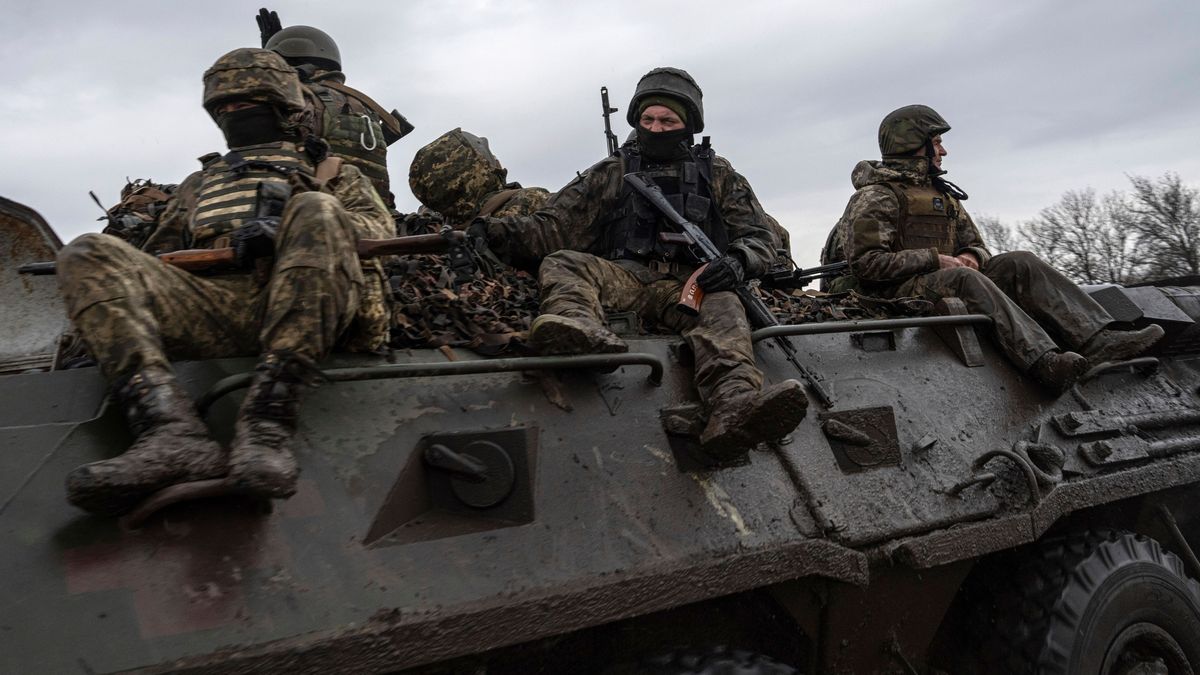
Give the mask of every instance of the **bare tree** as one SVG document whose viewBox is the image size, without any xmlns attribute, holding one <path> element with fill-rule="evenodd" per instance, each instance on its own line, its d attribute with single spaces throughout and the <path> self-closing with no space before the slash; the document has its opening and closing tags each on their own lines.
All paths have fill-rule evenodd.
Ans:
<svg viewBox="0 0 1200 675">
<path fill-rule="evenodd" d="M 975 223 L 989 251 L 993 253 L 1002 253 L 1021 249 L 1021 244 L 1014 229 L 1004 224 L 996 217 L 987 215 L 982 215 L 974 219 Z"/>
<path fill-rule="evenodd" d="M 1080 283 L 1125 283 L 1138 277 L 1136 267 L 1129 254 L 1132 243 L 1130 230 L 1123 226 L 1128 218 L 1127 203 L 1120 193 L 1112 193 L 1100 201 L 1092 188 L 1081 191 L 1067 191 L 1056 204 L 1042 210 L 1038 217 L 1019 228 L 1019 233 L 1031 250 L 1068 276 Z"/>
<path fill-rule="evenodd" d="M 1127 220 L 1124 224 L 1138 236 L 1137 256 L 1149 278 L 1156 278 L 1200 274 L 1200 190 L 1183 184 L 1178 174 L 1169 172 L 1157 178 L 1129 176 L 1133 189 L 1128 204 Z"/>
</svg>

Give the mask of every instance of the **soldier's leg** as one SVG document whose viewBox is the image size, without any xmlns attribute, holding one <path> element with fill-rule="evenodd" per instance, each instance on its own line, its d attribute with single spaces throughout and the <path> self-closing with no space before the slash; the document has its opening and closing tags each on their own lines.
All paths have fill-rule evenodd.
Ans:
<svg viewBox="0 0 1200 675">
<path fill-rule="evenodd" d="M 1024 251 L 998 254 L 989 260 L 981 272 L 1037 322 L 1062 338 L 1068 348 L 1079 349 L 1098 332 L 1113 322 L 1113 318 L 1104 309 L 1073 282 L 1034 254 Z"/>
<path fill-rule="evenodd" d="M 1117 360 L 1132 357 L 1153 345 L 1165 333 L 1159 326 L 1150 326 L 1137 331 L 1105 331 L 1114 321 L 1111 315 L 1077 285 L 1036 255 L 1023 250 L 997 255 L 981 271 L 1041 325 L 1061 337 L 1066 346 L 1094 361 Z"/>
<path fill-rule="evenodd" d="M 251 289 L 241 278 L 221 282 L 200 278 L 169 266 L 109 235 L 87 234 L 70 243 L 58 255 L 58 278 L 69 315 L 108 379 L 137 439 L 122 456 L 78 467 L 67 479 L 68 498 L 83 509 L 104 514 L 123 514 L 150 493 L 177 482 L 217 477 L 226 473 L 226 459 L 221 448 L 208 437 L 206 426 L 196 415 L 193 402 L 175 380 L 167 357 L 225 356 L 248 352 L 256 340 L 247 327 L 253 324 L 252 312 L 236 310 L 253 304 L 247 296 Z"/>
<path fill-rule="evenodd" d="M 628 270 L 612 262 L 587 253 L 563 250 L 547 256 L 539 268 L 539 285 L 541 300 L 539 315 L 531 326 L 529 342 L 531 346 L 543 354 L 613 353 L 626 351 L 626 344 L 604 327 L 604 306 L 619 310 L 632 308 L 643 291 L 643 284 Z"/>
<path fill-rule="evenodd" d="M 296 429 L 300 400 L 305 390 L 317 384 L 321 375 L 316 363 L 330 352 L 338 338 L 354 321 L 365 281 L 357 253 L 357 231 L 338 199 L 328 194 L 311 192 L 298 195 L 289 201 L 276 236 L 276 259 L 264 293 L 260 339 L 262 351 L 255 375 L 240 410 L 230 454 L 230 476 L 241 489 L 268 497 L 285 498 L 294 493 L 299 470 L 290 445 Z"/>
<path fill-rule="evenodd" d="M 1047 333 L 1007 295 L 988 278 L 981 273 L 964 267 L 941 270 L 916 277 L 897 288 L 895 295 L 914 295 L 935 301 L 944 297 L 959 297 L 971 313 L 984 314 L 992 318 L 997 343 L 1008 359 L 1024 372 L 1028 372 L 1041 383 L 1054 390 L 1062 390 L 1074 383 L 1086 366 L 1086 359 L 1072 352 L 1060 353 L 1057 345 Z"/>
<path fill-rule="evenodd" d="M 675 309 L 683 285 L 677 280 L 663 280 L 652 285 L 645 297 L 658 321 L 679 331 L 687 342 L 694 355 L 696 388 L 709 411 L 709 420 L 701 437 L 702 448 L 717 459 L 729 459 L 745 453 L 759 443 L 776 440 L 792 431 L 805 415 L 807 400 L 798 381 L 788 380 L 763 389 L 763 375 L 755 362 L 749 324 L 740 300 L 734 292 L 719 292 L 705 295 L 698 316 L 690 316 Z"/>
</svg>

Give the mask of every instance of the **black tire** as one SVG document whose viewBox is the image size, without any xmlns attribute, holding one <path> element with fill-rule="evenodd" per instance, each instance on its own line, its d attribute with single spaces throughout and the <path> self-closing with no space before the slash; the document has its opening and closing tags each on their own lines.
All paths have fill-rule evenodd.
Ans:
<svg viewBox="0 0 1200 675">
<path fill-rule="evenodd" d="M 1006 583 L 991 583 L 993 617 L 983 649 L 987 672 L 1028 673 L 1051 675 L 1130 675 L 1137 673 L 1168 672 L 1172 675 L 1190 675 L 1200 671 L 1200 584 L 1187 576 L 1180 558 L 1166 551 L 1153 539 L 1127 532 L 1080 532 L 1048 540 L 1018 557 L 1015 570 Z"/>
<path fill-rule="evenodd" d="M 637 675 L 796 675 L 800 672 L 795 668 L 779 662 L 763 654 L 718 646 L 706 650 L 680 649 L 645 659 L 635 665 L 629 664 L 606 670 L 606 674 Z"/>
</svg>

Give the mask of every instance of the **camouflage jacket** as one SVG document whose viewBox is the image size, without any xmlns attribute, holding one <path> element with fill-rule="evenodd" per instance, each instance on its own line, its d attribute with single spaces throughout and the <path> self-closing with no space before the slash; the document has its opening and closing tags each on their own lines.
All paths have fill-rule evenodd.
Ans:
<svg viewBox="0 0 1200 675">
<path fill-rule="evenodd" d="M 341 166 L 338 175 L 331 179 L 323 189 L 337 197 L 355 224 L 361 238 L 387 238 L 395 236 L 393 220 L 388 209 L 369 180 L 356 167 L 345 161 Z M 149 237 L 142 248 L 149 253 L 156 254 L 189 248 L 193 245 L 190 230 L 190 222 L 195 209 L 197 196 L 204 174 L 203 169 L 189 175 L 180 185 L 168 203 L 156 231 Z M 220 156 L 214 153 L 199 157 L 202 164 L 207 165 Z"/>
<path fill-rule="evenodd" d="M 897 283 L 914 276 L 939 270 L 938 249 L 905 249 L 901 247 L 898 225 L 900 206 L 895 194 L 887 183 L 902 183 L 928 187 L 931 183 L 925 158 L 895 158 L 882 161 L 865 160 L 858 163 L 852 173 L 852 183 L 857 190 L 850 200 L 838 225 L 839 233 L 852 274 L 864 283 Z M 975 253 L 982 266 L 991 257 L 977 228 L 958 200 L 946 195 L 946 201 L 958 212 L 954 221 L 955 255 L 964 251 Z"/>
<path fill-rule="evenodd" d="M 600 254 L 603 216 L 615 209 L 621 200 L 625 168 L 619 155 L 606 158 L 579 175 L 550 198 L 541 209 L 528 216 L 513 216 L 488 219 L 488 233 L 491 244 L 503 258 L 515 261 L 537 260 L 558 250 L 569 249 Z M 775 257 L 772 234 L 766 217 L 747 180 L 735 171 L 727 160 L 718 156 L 713 159 L 711 188 L 714 200 L 729 233 L 730 251 L 736 250 L 745 261 L 747 277 L 759 276 L 765 272 Z"/>
</svg>

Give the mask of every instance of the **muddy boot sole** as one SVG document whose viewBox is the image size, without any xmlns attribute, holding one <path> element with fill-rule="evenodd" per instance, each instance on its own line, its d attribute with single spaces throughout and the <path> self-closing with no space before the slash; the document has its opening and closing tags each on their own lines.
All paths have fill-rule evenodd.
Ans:
<svg viewBox="0 0 1200 675">
<path fill-rule="evenodd" d="M 628 345 L 617 336 L 606 329 L 588 325 L 580 320 L 554 315 L 544 315 L 535 319 L 530 331 L 529 345 L 541 355 L 577 355 L 623 353 L 628 352 Z"/>
<path fill-rule="evenodd" d="M 806 415 L 808 400 L 799 381 L 788 380 L 747 396 L 730 405 L 727 409 L 718 411 L 712 415 L 701 437 L 701 449 L 713 458 L 724 461 L 740 457 L 760 443 L 778 440 L 793 431 Z"/>
<path fill-rule="evenodd" d="M 117 516 L 128 512 L 149 495 L 176 483 L 219 478 L 227 473 L 225 454 L 219 445 L 206 437 L 188 436 L 181 437 L 168 431 L 161 434 L 152 433 L 137 440 L 125 454 L 112 459 L 89 463 L 74 469 L 66 479 L 68 501 L 81 509 L 98 515 Z M 153 443 L 163 443 L 170 450 L 152 455 L 144 448 Z"/>
<path fill-rule="evenodd" d="M 1146 352 L 1165 336 L 1165 330 L 1157 325 L 1151 325 L 1136 331 L 1121 331 L 1105 330 L 1098 334 L 1081 353 L 1086 358 L 1092 363 L 1096 363 L 1128 360 Z"/>
</svg>

